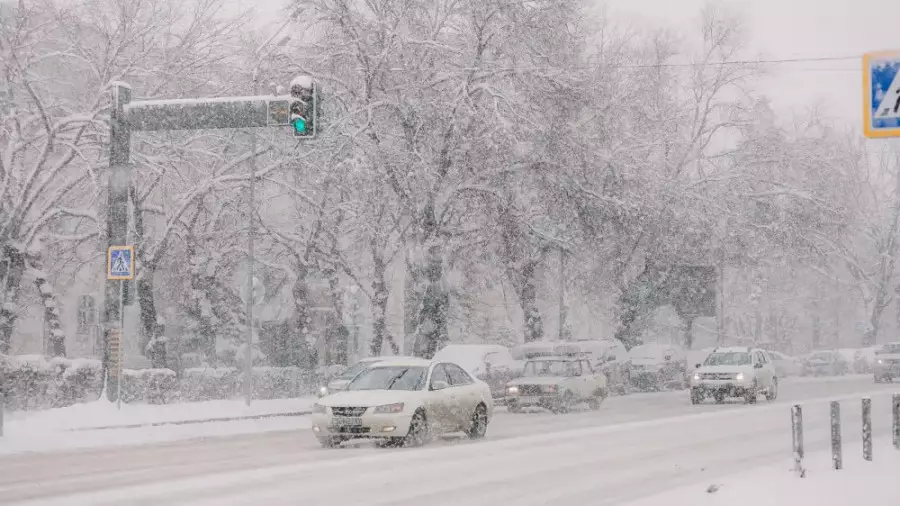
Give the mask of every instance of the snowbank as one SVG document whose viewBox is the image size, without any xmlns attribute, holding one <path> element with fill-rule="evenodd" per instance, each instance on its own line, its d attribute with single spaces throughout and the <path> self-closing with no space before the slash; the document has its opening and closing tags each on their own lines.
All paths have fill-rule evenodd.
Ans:
<svg viewBox="0 0 900 506">
<path fill-rule="evenodd" d="M 5 418 L 4 433 L 0 440 L 0 454 L 42 451 L 59 451 L 78 448 L 143 444 L 213 436 L 304 428 L 309 427 L 308 418 L 295 416 L 276 418 L 176 425 L 150 426 L 154 424 L 245 417 L 309 411 L 316 397 L 290 399 L 256 400 L 248 407 L 243 400 L 227 400 L 161 405 L 137 404 L 122 404 L 120 411 L 115 404 L 104 400 L 39 411 L 8 413 Z M 90 428 L 143 425 L 139 428 L 92 430 Z"/>
<path fill-rule="evenodd" d="M 867 462 L 862 459 L 859 445 L 846 445 L 844 449 L 844 469 L 837 471 L 830 469 L 830 454 L 825 452 L 809 453 L 803 464 L 807 466 L 806 477 L 801 479 L 791 470 L 793 463 L 789 461 L 717 480 L 713 483 L 705 483 L 674 489 L 668 492 L 625 504 L 626 506 L 845 506 L 853 504 L 874 505 L 900 505 L 900 490 L 895 481 L 900 474 L 900 451 L 894 450 L 888 441 L 876 441 L 873 462 Z"/>
<path fill-rule="evenodd" d="M 266 415 L 310 410 L 316 397 L 290 399 L 256 400 L 247 407 L 244 400 L 225 400 L 159 405 L 137 403 L 133 404 L 122 403 L 120 410 L 116 404 L 103 399 L 97 401 L 41 411 L 21 412 L 13 412 L 6 415 L 5 436 L 13 437 L 57 431 L 68 431 L 96 427 L 162 423 Z"/>
</svg>

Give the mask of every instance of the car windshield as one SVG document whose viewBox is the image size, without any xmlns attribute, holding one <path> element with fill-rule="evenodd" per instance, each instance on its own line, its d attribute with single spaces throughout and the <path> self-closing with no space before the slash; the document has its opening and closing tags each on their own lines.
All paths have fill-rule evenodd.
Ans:
<svg viewBox="0 0 900 506">
<path fill-rule="evenodd" d="M 339 379 L 347 380 L 351 380 L 357 376 L 358 374 L 374 364 L 376 362 L 368 361 L 360 361 L 351 366 L 342 373 L 339 377 Z"/>
<path fill-rule="evenodd" d="M 745 352 L 721 352 L 709 354 L 703 365 L 712 366 L 730 366 L 749 365 L 751 362 L 751 357 L 749 353 Z"/>
<path fill-rule="evenodd" d="M 348 385 L 348 390 L 352 391 L 369 390 L 395 390 L 412 391 L 421 389 L 424 384 L 424 379 L 426 375 L 426 368 L 422 367 L 404 366 L 373 367 L 361 373 Z"/>
<path fill-rule="evenodd" d="M 534 360 L 526 363 L 524 370 L 524 376 L 528 377 L 543 376 L 568 377 L 574 375 L 577 364 L 571 361 L 557 360 Z"/>
<path fill-rule="evenodd" d="M 887 344 L 882 347 L 878 352 L 880 354 L 900 354 L 900 343 L 896 344 Z"/>
</svg>

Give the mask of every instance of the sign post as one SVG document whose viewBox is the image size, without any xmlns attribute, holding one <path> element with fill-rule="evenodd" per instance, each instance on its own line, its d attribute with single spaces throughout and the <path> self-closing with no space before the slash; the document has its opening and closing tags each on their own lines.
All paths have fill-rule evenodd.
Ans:
<svg viewBox="0 0 900 506">
<path fill-rule="evenodd" d="M 864 99 L 863 116 L 864 120 L 863 129 L 866 136 L 870 138 L 881 138 L 900 137 L 900 51 L 869 53 L 863 56 L 863 85 Z"/>
<path fill-rule="evenodd" d="M 116 392 L 117 408 L 121 409 L 122 360 L 121 345 L 121 337 L 124 327 L 124 287 L 120 285 L 118 305 L 119 310 L 117 325 L 108 330 L 107 348 L 108 357 L 107 378 L 114 372 L 116 379 Z M 111 281 L 118 281 L 124 286 L 124 282 L 133 280 L 135 272 L 135 263 L 134 246 L 128 245 L 115 245 L 108 248 L 107 279 Z"/>
</svg>

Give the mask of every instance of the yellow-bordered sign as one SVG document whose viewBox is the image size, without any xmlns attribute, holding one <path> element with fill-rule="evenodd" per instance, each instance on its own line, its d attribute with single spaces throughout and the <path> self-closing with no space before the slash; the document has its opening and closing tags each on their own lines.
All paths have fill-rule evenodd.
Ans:
<svg viewBox="0 0 900 506">
<path fill-rule="evenodd" d="M 134 246 L 116 245 L 118 246 L 111 246 L 108 251 L 107 261 L 107 276 L 108 280 L 133 280 L 135 273 L 135 263 Z"/>
<path fill-rule="evenodd" d="M 881 52 L 870 53 L 863 55 L 863 129 L 866 136 L 872 138 L 879 138 L 900 137 L 900 51 L 885 51 Z"/>
</svg>

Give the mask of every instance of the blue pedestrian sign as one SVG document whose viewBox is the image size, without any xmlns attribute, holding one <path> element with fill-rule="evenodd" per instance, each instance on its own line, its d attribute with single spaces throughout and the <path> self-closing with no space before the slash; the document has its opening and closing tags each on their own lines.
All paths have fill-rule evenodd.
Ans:
<svg viewBox="0 0 900 506">
<path fill-rule="evenodd" d="M 134 246 L 111 246 L 108 251 L 108 280 L 132 280 L 134 277 L 135 258 L 134 257 Z"/>
<path fill-rule="evenodd" d="M 870 53 L 863 56 L 864 92 L 864 132 L 867 137 L 874 138 L 900 137 L 900 51 L 894 52 Z"/>
</svg>

